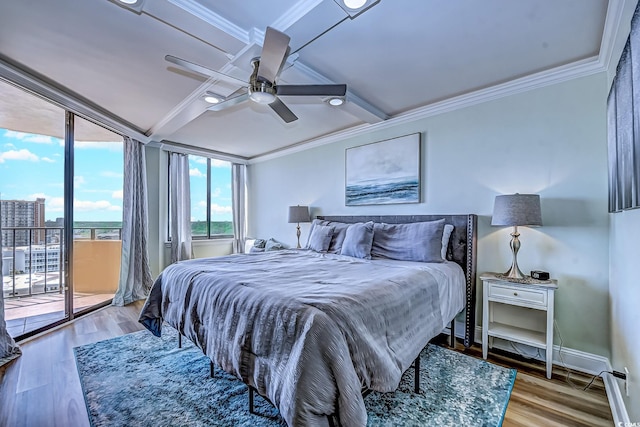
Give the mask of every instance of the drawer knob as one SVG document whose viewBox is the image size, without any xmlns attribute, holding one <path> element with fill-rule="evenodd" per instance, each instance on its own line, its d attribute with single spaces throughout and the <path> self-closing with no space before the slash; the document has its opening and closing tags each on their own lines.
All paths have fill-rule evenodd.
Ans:
<svg viewBox="0 0 640 427">
<path fill-rule="evenodd" d="M 518 293 L 516 292 L 513 293 L 514 296 L 518 296 Z"/>
</svg>

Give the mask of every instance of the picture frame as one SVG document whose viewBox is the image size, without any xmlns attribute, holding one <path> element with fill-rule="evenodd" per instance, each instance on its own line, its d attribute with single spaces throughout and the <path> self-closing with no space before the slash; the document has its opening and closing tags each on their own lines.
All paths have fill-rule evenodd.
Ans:
<svg viewBox="0 0 640 427">
<path fill-rule="evenodd" d="M 421 199 L 421 133 L 416 133 L 345 149 L 345 206 L 351 206 L 416 203 L 420 203 Z"/>
</svg>

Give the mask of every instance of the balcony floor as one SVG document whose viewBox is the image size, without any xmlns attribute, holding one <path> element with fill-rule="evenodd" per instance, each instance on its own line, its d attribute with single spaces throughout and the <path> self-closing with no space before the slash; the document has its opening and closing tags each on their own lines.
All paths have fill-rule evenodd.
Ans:
<svg viewBox="0 0 640 427">
<path fill-rule="evenodd" d="M 56 293 L 48 293 L 46 294 L 40 294 L 29 297 L 9 298 L 5 298 L 5 318 L 9 334 L 14 337 L 36 329 L 45 325 L 64 318 L 64 294 Z M 112 298 L 114 294 L 100 294 L 74 293 L 74 312 L 100 303 Z"/>
</svg>

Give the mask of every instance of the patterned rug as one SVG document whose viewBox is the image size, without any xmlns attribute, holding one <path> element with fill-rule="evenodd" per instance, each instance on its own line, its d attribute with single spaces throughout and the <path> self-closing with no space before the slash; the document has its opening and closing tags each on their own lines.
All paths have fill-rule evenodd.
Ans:
<svg viewBox="0 0 640 427">
<path fill-rule="evenodd" d="M 150 332 L 142 331 L 75 348 L 76 361 L 92 426 L 188 426 L 192 427 L 217 426 L 236 426 L 269 427 L 286 425 L 274 407 L 256 394 L 255 409 L 261 416 L 248 413 L 248 394 L 246 386 L 234 377 L 216 368 L 215 379 L 209 378 L 209 359 L 187 340 L 183 338 L 183 348 L 177 348 L 177 333 L 171 328 L 165 327 L 162 338 L 154 337 Z M 501 426 L 516 375 L 516 370 L 505 368 L 430 344 L 421 354 L 421 394 L 413 393 L 413 368 L 406 372 L 397 391 L 393 393 L 371 393 L 365 399 L 369 426 Z"/>
</svg>

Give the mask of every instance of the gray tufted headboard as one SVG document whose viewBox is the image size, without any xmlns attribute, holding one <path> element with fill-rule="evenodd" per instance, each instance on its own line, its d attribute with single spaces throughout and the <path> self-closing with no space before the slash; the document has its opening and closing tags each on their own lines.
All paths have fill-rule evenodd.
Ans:
<svg viewBox="0 0 640 427">
<path fill-rule="evenodd" d="M 391 223 L 406 223 L 439 220 L 444 217 L 446 223 L 454 226 L 447 251 L 447 259 L 456 262 L 462 267 L 466 277 L 466 301 L 465 324 L 465 334 L 464 343 L 465 347 L 469 347 L 473 344 L 475 331 L 476 283 L 476 254 L 477 232 L 477 214 L 462 214 L 460 215 L 418 215 L 380 216 L 318 216 L 317 218 L 322 220 L 342 222 L 346 223 L 365 222 L 369 221 Z"/>
</svg>

